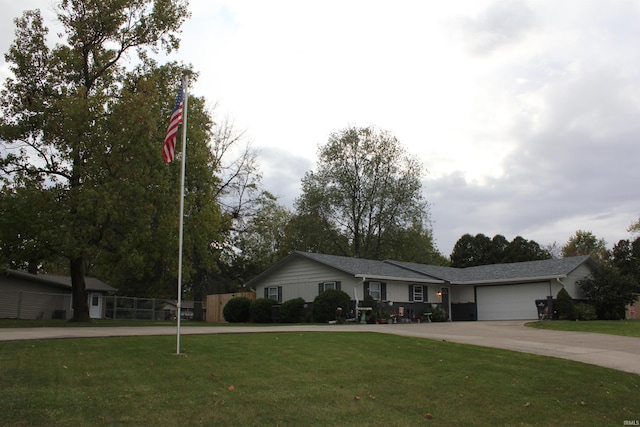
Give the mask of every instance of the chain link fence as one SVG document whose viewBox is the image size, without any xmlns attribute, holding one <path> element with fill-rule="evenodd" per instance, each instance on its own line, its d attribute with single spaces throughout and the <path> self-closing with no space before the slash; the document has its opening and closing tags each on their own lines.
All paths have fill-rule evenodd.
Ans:
<svg viewBox="0 0 640 427">
<path fill-rule="evenodd" d="M 165 320 L 177 320 L 177 302 L 174 300 L 117 296 L 106 296 L 104 299 L 104 318 L 118 320 L 146 320 L 150 321 Z M 193 320 L 194 314 L 194 306 L 199 303 L 202 307 L 204 320 L 206 305 L 202 302 L 186 301 L 182 301 L 181 314 L 181 320 Z"/>
</svg>

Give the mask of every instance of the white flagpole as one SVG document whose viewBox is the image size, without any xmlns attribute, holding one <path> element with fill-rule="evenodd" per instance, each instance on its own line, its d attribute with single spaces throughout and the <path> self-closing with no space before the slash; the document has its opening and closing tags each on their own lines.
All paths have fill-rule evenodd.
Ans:
<svg viewBox="0 0 640 427">
<path fill-rule="evenodd" d="M 182 269 L 183 257 L 184 209 L 184 189 L 185 185 L 186 153 L 187 120 L 188 100 L 188 87 L 190 70 L 185 69 L 183 72 L 183 104 L 182 127 L 183 132 L 182 139 L 181 177 L 180 205 L 179 248 L 178 285 L 177 296 L 177 335 L 176 354 L 180 354 L 180 339 L 181 317 L 182 293 Z"/>
</svg>

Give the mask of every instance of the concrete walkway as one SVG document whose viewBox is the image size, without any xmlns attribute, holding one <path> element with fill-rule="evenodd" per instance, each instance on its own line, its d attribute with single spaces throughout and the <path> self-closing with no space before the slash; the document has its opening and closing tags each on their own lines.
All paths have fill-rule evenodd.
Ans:
<svg viewBox="0 0 640 427">
<path fill-rule="evenodd" d="M 602 334 L 542 330 L 525 327 L 523 321 L 497 321 L 495 322 L 462 322 L 380 325 L 284 325 L 259 327 L 229 326 L 197 327 L 181 326 L 181 335 L 238 333 L 295 332 L 334 331 L 339 332 L 374 332 L 416 337 L 498 348 L 562 358 L 611 368 L 640 375 L 640 338 L 618 336 Z M 44 328 L 14 328 L 0 329 L 0 341 L 100 337 L 158 335 L 176 335 L 176 327 L 147 327 L 86 327 Z"/>
</svg>

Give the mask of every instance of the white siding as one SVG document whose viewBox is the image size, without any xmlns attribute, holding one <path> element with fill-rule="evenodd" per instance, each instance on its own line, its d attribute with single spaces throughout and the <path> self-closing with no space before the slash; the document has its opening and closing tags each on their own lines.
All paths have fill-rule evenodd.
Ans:
<svg viewBox="0 0 640 427">
<path fill-rule="evenodd" d="M 358 296 L 362 300 L 362 289 L 361 280 L 345 273 L 310 260 L 298 258 L 293 260 L 285 266 L 269 275 L 256 286 L 256 296 L 261 299 L 264 295 L 264 291 L 265 287 L 282 286 L 282 302 L 300 297 L 309 302 L 313 301 L 318 294 L 318 286 L 319 282 L 341 281 L 341 289 L 348 294 L 354 300 L 354 286 L 359 285 Z"/>
<path fill-rule="evenodd" d="M 538 283 L 532 283 L 505 285 L 489 286 L 480 286 L 476 287 L 478 320 L 534 320 L 538 319 L 537 309 L 535 305 L 535 299 L 546 299 L 550 291 L 550 282 L 540 282 Z M 560 285 L 557 285 L 555 291 L 556 294 Z M 552 293 L 554 290 L 552 284 Z"/>
<path fill-rule="evenodd" d="M 567 277 L 561 280 L 570 296 L 575 299 L 581 299 L 585 297 L 579 288 L 576 283 L 580 280 L 587 277 L 591 274 L 591 270 L 586 263 L 584 263 L 570 273 Z M 557 291 L 554 295 L 554 298 L 557 294 Z"/>
<path fill-rule="evenodd" d="M 474 286 L 466 285 L 454 285 L 450 287 L 450 299 L 452 303 L 471 303 L 475 302 L 475 297 Z"/>
<path fill-rule="evenodd" d="M 256 295 L 258 299 L 264 297 L 264 288 L 269 287 L 282 286 L 282 302 L 300 297 L 309 302 L 313 301 L 318 294 L 318 283 L 323 282 L 341 281 L 341 290 L 348 294 L 353 301 L 357 298 L 354 289 L 360 302 L 364 299 L 364 292 L 363 279 L 355 277 L 347 273 L 323 265 L 314 261 L 297 257 L 259 282 L 256 286 Z M 399 282 L 380 280 L 379 281 L 386 283 L 386 300 L 396 302 L 409 302 L 409 282 Z M 428 302 L 439 302 L 437 292 L 441 286 L 429 285 L 427 291 Z"/>
</svg>

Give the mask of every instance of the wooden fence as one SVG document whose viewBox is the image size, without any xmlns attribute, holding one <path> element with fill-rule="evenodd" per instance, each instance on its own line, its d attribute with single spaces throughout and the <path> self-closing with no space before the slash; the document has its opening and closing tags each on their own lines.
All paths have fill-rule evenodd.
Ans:
<svg viewBox="0 0 640 427">
<path fill-rule="evenodd" d="M 221 323 L 226 322 L 223 316 L 223 308 L 229 300 L 235 297 L 246 297 L 253 301 L 257 298 L 255 292 L 240 292 L 236 293 L 207 295 L 206 306 L 206 322 L 211 323 Z"/>
</svg>

